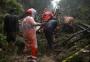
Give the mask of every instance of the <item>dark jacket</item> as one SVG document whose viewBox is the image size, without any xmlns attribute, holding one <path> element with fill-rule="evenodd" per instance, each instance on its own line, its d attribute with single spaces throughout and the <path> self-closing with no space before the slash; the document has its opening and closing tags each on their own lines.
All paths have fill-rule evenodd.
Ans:
<svg viewBox="0 0 90 62">
<path fill-rule="evenodd" d="M 18 20 L 18 16 L 16 15 L 6 15 L 4 21 L 4 32 L 7 32 L 5 33 L 10 32 L 17 32 L 18 30 L 18 24 L 19 26 Z"/>
</svg>

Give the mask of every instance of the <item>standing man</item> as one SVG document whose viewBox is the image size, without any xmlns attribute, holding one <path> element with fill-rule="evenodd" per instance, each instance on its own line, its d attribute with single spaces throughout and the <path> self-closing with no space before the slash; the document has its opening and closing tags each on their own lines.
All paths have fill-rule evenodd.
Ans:
<svg viewBox="0 0 90 62">
<path fill-rule="evenodd" d="M 15 45 L 16 37 L 16 33 L 18 30 L 18 17 L 19 16 L 15 15 L 16 8 L 12 8 L 14 9 L 9 10 L 8 14 L 9 12 L 9 14 L 5 16 L 4 21 L 4 33 L 6 34 L 7 38 L 6 37 L 8 44 L 8 46 L 12 46 L 11 47 Z"/>
<path fill-rule="evenodd" d="M 54 15 L 51 11 L 47 11 L 43 13 L 42 18 L 42 23 L 46 23 L 43 25 L 43 31 L 44 29 L 45 36 L 47 40 L 47 43 L 48 49 L 52 49 L 53 48 L 54 36 L 53 37 L 55 29 L 57 25 L 57 22 L 55 18 L 54 20 Z"/>
<path fill-rule="evenodd" d="M 35 18 L 34 20 L 36 14 L 36 10 L 32 8 L 31 8 L 27 10 L 26 13 L 27 16 L 24 18 L 21 25 L 22 25 L 22 30 L 25 41 L 25 46 L 26 54 L 28 55 L 27 60 L 29 62 L 36 62 L 38 49 L 37 42 L 36 31 L 35 27 L 36 25 L 40 25 L 40 23 L 35 22 Z"/>
</svg>

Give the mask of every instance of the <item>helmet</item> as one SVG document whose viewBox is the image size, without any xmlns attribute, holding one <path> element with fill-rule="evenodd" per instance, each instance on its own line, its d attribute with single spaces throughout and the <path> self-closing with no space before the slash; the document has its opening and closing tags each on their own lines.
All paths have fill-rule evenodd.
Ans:
<svg viewBox="0 0 90 62">
<path fill-rule="evenodd" d="M 54 16 L 52 12 L 51 11 L 47 11 L 43 13 L 42 18 L 44 20 L 48 20 L 52 18 Z"/>
<path fill-rule="evenodd" d="M 34 8 L 31 8 L 27 10 L 26 13 L 31 15 L 31 16 L 35 17 L 35 16 L 37 12 Z"/>
</svg>

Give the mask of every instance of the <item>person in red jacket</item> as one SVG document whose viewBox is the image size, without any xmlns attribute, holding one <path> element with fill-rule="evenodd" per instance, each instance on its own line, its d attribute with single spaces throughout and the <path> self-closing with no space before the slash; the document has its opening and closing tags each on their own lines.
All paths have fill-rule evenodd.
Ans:
<svg viewBox="0 0 90 62">
<path fill-rule="evenodd" d="M 27 10 L 26 13 L 27 16 L 25 17 L 21 24 L 22 26 L 23 35 L 25 40 L 25 47 L 28 57 L 28 62 L 36 62 L 38 49 L 37 42 L 36 31 L 35 27 L 36 25 L 40 25 L 40 23 L 35 22 L 35 21 L 34 17 L 35 19 L 36 10 L 32 8 L 31 8 Z"/>
<path fill-rule="evenodd" d="M 53 49 L 54 35 L 53 37 L 55 29 L 57 25 L 57 21 L 54 17 L 54 16 L 53 12 L 49 11 L 47 11 L 43 13 L 42 18 L 42 23 L 44 23 L 43 28 L 45 35 L 45 36 L 47 40 L 47 45 L 48 49 Z"/>
</svg>

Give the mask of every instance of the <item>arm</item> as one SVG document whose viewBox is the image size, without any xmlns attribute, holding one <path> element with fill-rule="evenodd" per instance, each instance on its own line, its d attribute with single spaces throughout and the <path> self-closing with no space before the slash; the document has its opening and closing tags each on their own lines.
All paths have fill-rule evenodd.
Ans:
<svg viewBox="0 0 90 62">
<path fill-rule="evenodd" d="M 34 18 L 32 17 L 30 17 L 26 20 L 29 20 L 32 25 L 35 26 L 40 26 L 41 24 L 42 23 L 35 22 Z"/>
<path fill-rule="evenodd" d="M 34 25 L 35 26 L 41 26 L 41 23 L 36 22 Z"/>
</svg>

